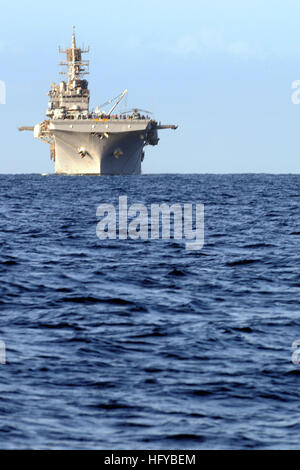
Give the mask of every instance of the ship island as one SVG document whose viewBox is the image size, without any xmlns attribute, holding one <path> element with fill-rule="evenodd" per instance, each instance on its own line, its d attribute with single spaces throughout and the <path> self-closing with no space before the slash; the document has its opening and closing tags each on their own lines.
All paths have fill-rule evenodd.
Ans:
<svg viewBox="0 0 300 470">
<path fill-rule="evenodd" d="M 50 157 L 54 161 L 56 174 L 77 175 L 87 174 L 92 175 L 141 175 L 141 169 L 145 154 L 144 149 L 147 145 L 155 146 L 159 143 L 158 130 L 165 129 L 177 129 L 177 125 L 164 125 L 149 116 L 149 112 L 138 108 L 114 114 L 117 107 L 128 92 L 127 88 L 116 97 L 90 111 L 90 92 L 88 86 L 88 81 L 84 78 L 89 72 L 89 61 L 82 58 L 84 54 L 89 53 L 90 48 L 77 48 L 75 33 L 75 27 L 73 27 L 72 42 L 72 47 L 63 50 L 59 46 L 59 52 L 65 54 L 65 60 L 60 61 L 59 65 L 65 68 L 61 72 L 66 78 L 58 84 L 52 83 L 48 96 L 50 97 L 46 114 L 47 118 L 41 123 L 34 126 L 24 126 L 19 128 L 20 131 L 33 131 L 34 137 L 50 145 Z M 110 109 L 103 111 L 108 105 Z"/>
</svg>

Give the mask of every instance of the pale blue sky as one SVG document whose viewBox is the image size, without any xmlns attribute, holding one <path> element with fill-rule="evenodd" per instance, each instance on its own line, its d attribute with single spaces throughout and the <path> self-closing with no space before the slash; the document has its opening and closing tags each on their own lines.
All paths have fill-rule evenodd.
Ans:
<svg viewBox="0 0 300 470">
<path fill-rule="evenodd" d="M 0 173 L 32 173 L 53 172 L 48 145 L 33 139 L 32 133 L 19 133 L 16 128 L 21 125 L 33 125 L 44 120 L 48 99 L 46 95 L 51 81 L 60 81 L 57 45 L 68 46 L 71 40 L 72 24 L 76 25 L 78 44 L 91 45 L 89 78 L 92 108 L 128 88 L 128 106 L 154 110 L 156 118 L 162 122 L 179 124 L 178 131 L 160 131 L 161 141 L 157 147 L 147 147 L 143 173 L 236 173 L 247 172 L 300 173 L 300 105 L 293 105 L 291 83 L 300 78 L 300 1 L 292 0 L 155 0 L 149 2 L 134 0 L 89 0 L 89 2 L 52 0 L 41 2 L 29 0 L 25 2 L 0 0 L 0 80 L 5 81 L 7 89 L 6 105 L 0 105 L 1 138 Z"/>
</svg>

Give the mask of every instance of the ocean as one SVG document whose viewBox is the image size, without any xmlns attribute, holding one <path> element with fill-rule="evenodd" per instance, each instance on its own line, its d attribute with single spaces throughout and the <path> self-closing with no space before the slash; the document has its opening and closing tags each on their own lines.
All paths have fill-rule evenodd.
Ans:
<svg viewBox="0 0 300 470">
<path fill-rule="evenodd" d="M 0 449 L 295 449 L 299 447 L 300 415 L 300 368 L 295 341 L 300 340 L 300 175 L 173 175 L 114 176 L 0 175 L 1 249 L 0 286 L 0 340 L 2 345 L 0 371 Z M 129 204 L 205 204 L 205 236 L 203 249 L 187 251 L 183 240 L 99 239 L 96 234 L 98 205 L 105 203 L 117 205 L 120 196 L 127 196 Z"/>
</svg>

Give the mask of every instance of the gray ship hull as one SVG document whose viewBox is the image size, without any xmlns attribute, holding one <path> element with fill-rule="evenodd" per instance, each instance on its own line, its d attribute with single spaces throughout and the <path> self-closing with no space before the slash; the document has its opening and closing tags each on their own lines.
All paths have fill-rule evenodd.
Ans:
<svg viewBox="0 0 300 470">
<path fill-rule="evenodd" d="M 141 164 L 143 157 L 143 149 L 146 143 L 146 136 L 149 126 L 149 121 L 132 122 L 128 126 L 128 122 L 116 121 L 99 122 L 89 121 L 75 122 L 69 121 L 51 122 L 50 126 L 50 130 L 54 140 L 55 148 L 55 173 L 60 174 L 84 174 L 107 175 L 136 175 L 141 174 Z"/>
<path fill-rule="evenodd" d="M 60 174 L 96 174 L 109 175 L 122 174 L 126 175 L 141 174 L 141 163 L 144 144 L 141 140 L 139 135 L 116 134 L 108 139 L 105 138 L 101 140 L 95 136 L 57 131 L 54 136 L 55 142 L 55 173 Z M 87 152 L 83 157 L 78 152 L 78 148 L 83 148 Z M 116 156 L 114 154 L 119 149 L 123 152 L 122 155 Z"/>
</svg>

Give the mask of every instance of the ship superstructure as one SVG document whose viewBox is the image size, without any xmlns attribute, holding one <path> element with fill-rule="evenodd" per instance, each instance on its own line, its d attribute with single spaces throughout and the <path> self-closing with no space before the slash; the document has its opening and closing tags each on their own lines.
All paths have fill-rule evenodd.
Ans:
<svg viewBox="0 0 300 470">
<path fill-rule="evenodd" d="M 101 106 L 114 103 L 109 111 L 104 111 L 98 106 L 95 111 L 89 111 L 90 94 L 87 81 L 84 77 L 89 73 L 89 61 L 83 59 L 83 54 L 89 53 L 89 48 L 83 50 L 76 45 L 75 31 L 73 26 L 72 47 L 64 50 L 59 47 L 59 52 L 66 55 L 65 60 L 60 61 L 60 65 L 67 68 L 61 72 L 66 78 L 57 85 L 52 82 L 49 94 L 49 101 L 46 113 L 47 119 L 33 127 L 22 127 L 18 130 L 34 130 L 34 137 L 42 140 L 50 145 L 50 154 L 55 163 L 55 173 L 64 174 L 141 174 L 141 163 L 144 157 L 144 146 L 149 145 L 157 145 L 159 140 L 157 130 L 169 128 L 176 129 L 177 126 L 159 124 L 149 116 L 149 112 L 135 109 L 131 112 L 126 112 L 119 114 L 112 114 L 127 93 L 126 89 L 117 97 Z"/>
</svg>

